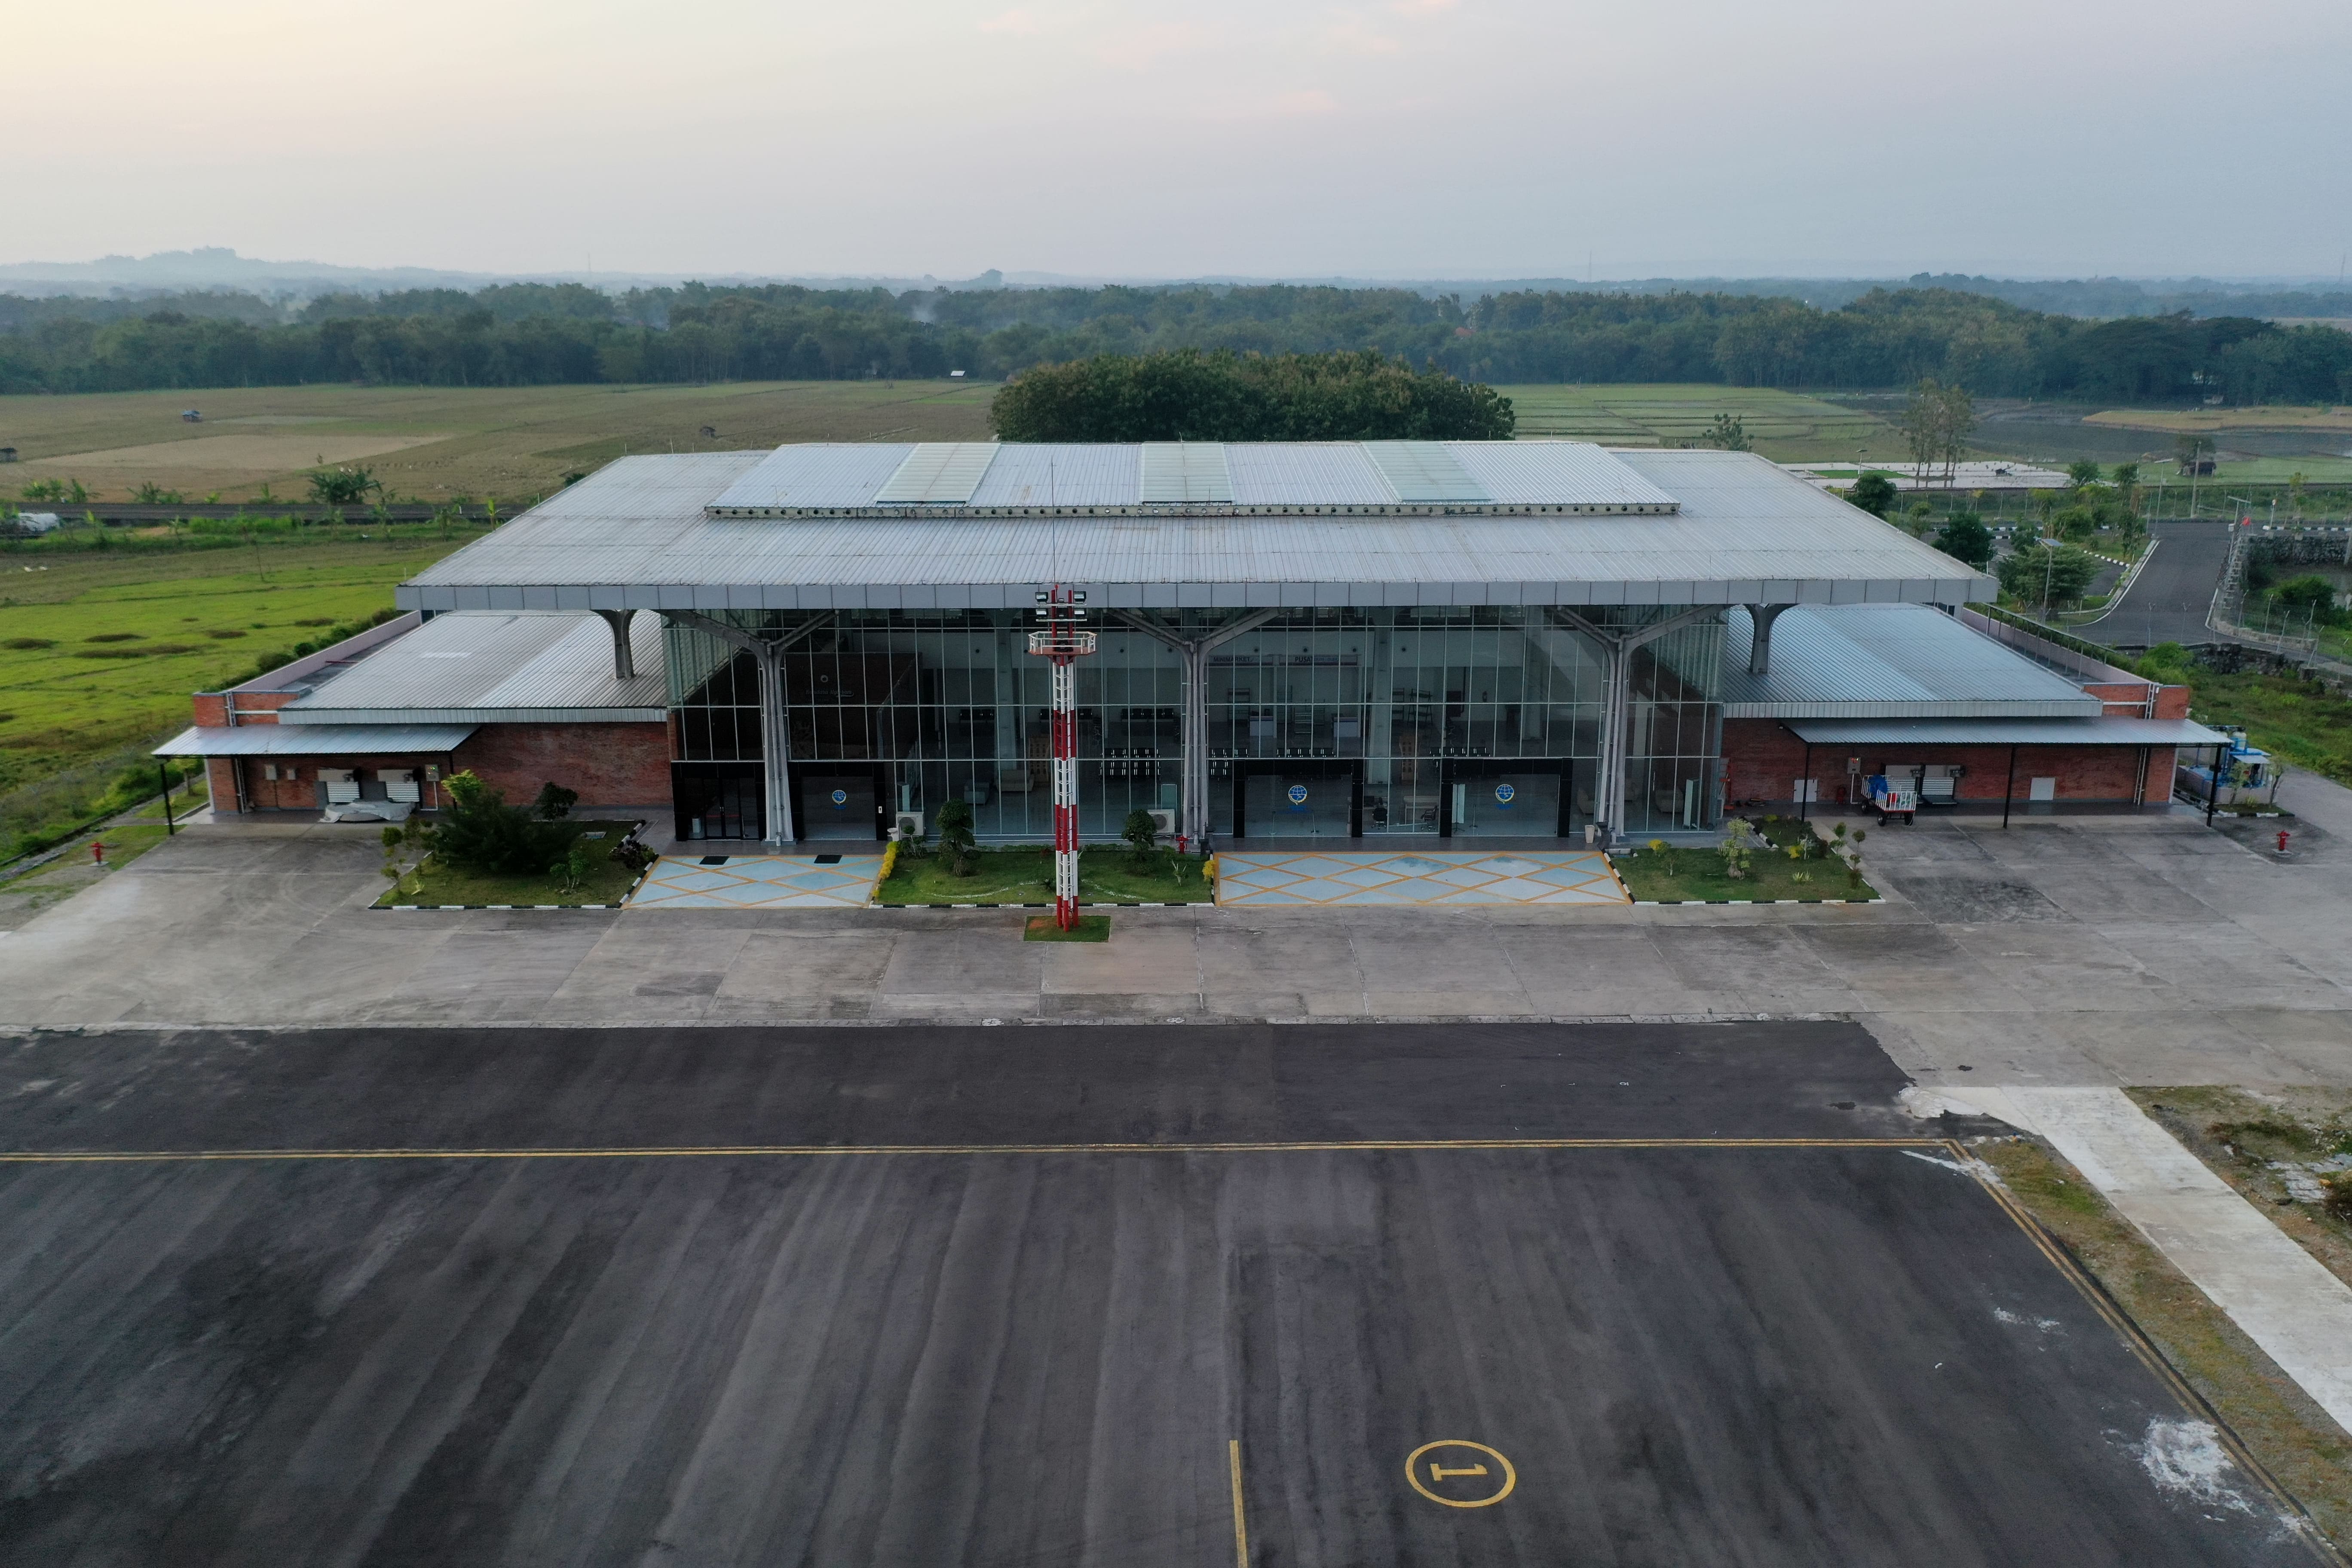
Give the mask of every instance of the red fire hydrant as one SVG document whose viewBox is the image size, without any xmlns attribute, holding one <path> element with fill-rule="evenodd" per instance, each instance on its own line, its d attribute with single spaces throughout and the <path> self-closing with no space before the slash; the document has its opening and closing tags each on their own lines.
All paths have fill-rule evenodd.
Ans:
<svg viewBox="0 0 2352 1568">
<path fill-rule="evenodd" d="M 2287 853 L 2290 835 L 2288 830 L 2282 829 L 2277 831 L 2277 852 L 2283 855 Z"/>
</svg>

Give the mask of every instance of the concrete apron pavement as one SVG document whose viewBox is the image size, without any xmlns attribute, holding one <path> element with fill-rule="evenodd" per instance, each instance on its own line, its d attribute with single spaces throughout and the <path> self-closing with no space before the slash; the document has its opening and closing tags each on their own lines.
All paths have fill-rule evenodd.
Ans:
<svg viewBox="0 0 2352 1568">
<path fill-rule="evenodd" d="M 2021 819 L 2015 827 L 1946 817 L 1870 830 L 1867 872 L 1889 900 L 1879 906 L 1193 908 L 1117 910 L 1108 944 L 1022 943 L 1020 910 L 377 911 L 366 907 L 382 887 L 372 829 L 311 826 L 199 827 L 0 939 L 0 1026 L 60 1027 L 162 1024 L 668 1024 L 867 1020 L 1058 1021 L 1232 1018 L 1663 1018 L 1853 1016 L 1922 1084 L 2352 1083 L 2352 953 L 2339 938 L 2352 914 L 2352 837 L 2327 835 L 2315 811 L 2282 862 L 2251 824 L 2233 837 L 2189 817 Z"/>
</svg>

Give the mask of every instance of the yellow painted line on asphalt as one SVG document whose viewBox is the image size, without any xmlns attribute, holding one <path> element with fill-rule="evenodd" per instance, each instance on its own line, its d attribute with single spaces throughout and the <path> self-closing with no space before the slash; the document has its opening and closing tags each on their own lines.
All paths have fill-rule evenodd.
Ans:
<svg viewBox="0 0 2352 1568">
<path fill-rule="evenodd" d="M 1241 1447 L 1238 1438 L 1229 1440 L 1229 1462 L 1237 1568 L 1249 1568 L 1249 1553 L 1243 1487 Z"/>
<path fill-rule="evenodd" d="M 670 1158 L 808 1158 L 827 1156 L 1137 1153 L 1218 1153 L 1622 1149 L 1909 1149 L 1946 1147 L 1946 1140 L 1922 1137 L 1885 1139 L 1771 1138 L 1565 1139 L 1156 1142 L 856 1145 L 763 1145 L 513 1148 L 317 1148 L 130 1151 L 0 1151 L 0 1164 L 39 1164 L 367 1160 L 509 1160 Z"/>
</svg>

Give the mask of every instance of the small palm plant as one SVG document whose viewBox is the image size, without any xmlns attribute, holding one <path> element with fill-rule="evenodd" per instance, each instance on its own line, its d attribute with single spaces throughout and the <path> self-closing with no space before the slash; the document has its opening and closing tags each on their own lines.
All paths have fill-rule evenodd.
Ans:
<svg viewBox="0 0 2352 1568">
<path fill-rule="evenodd" d="M 959 878 L 972 876 L 977 870 L 976 839 L 974 832 L 974 814 L 970 804 L 961 800 L 950 800 L 940 806 L 937 817 L 940 852 L 948 858 L 950 874 Z"/>
<path fill-rule="evenodd" d="M 1752 850 L 1750 825 L 1744 819 L 1734 817 L 1726 822 L 1726 837 L 1718 847 L 1723 859 L 1726 877 L 1733 879 L 1743 879 L 1748 877 Z"/>
<path fill-rule="evenodd" d="M 1122 826 L 1121 836 L 1131 847 L 1131 863 L 1139 868 L 1147 864 L 1157 844 L 1160 830 L 1158 819 L 1148 810 L 1139 808 L 1129 813 Z"/>
</svg>

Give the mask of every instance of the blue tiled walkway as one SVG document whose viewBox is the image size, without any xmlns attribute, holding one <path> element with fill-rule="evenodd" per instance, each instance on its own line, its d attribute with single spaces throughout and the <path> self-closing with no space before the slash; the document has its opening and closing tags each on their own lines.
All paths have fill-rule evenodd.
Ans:
<svg viewBox="0 0 2352 1568">
<path fill-rule="evenodd" d="M 784 908 L 862 908 L 870 901 L 882 863 L 880 855 L 843 856 L 837 864 L 819 865 L 813 856 L 753 855 L 710 856 L 721 864 L 704 864 L 704 858 L 662 857 L 627 903 L 630 908 L 769 909 Z"/>
</svg>

